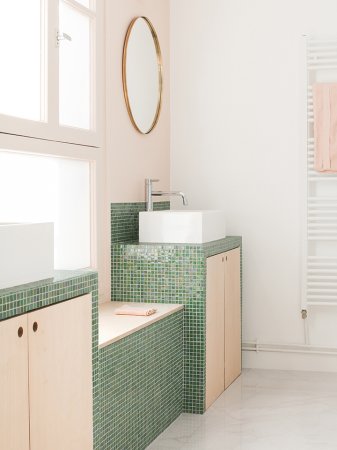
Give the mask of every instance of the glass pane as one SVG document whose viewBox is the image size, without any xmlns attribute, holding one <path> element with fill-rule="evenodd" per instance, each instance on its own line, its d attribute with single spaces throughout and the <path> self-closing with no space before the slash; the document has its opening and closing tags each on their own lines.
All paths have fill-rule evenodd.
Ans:
<svg viewBox="0 0 337 450">
<path fill-rule="evenodd" d="M 0 222 L 53 222 L 55 233 L 55 269 L 72 269 L 90 267 L 90 167 L 89 162 L 0 151 Z"/>
<path fill-rule="evenodd" d="M 76 2 L 88 8 L 92 8 L 93 0 L 76 0 Z"/>
<path fill-rule="evenodd" d="M 1 59 L 0 82 L 0 113 L 17 117 L 41 121 L 41 0 L 1 0 L 0 5 L 0 51 Z"/>
<path fill-rule="evenodd" d="M 91 86 L 90 41 L 90 19 L 61 1 L 59 10 L 60 22 L 60 31 L 67 34 L 71 37 L 71 41 L 66 39 L 60 41 L 59 53 L 60 69 L 60 123 L 64 125 L 86 129 L 91 129 Z"/>
</svg>

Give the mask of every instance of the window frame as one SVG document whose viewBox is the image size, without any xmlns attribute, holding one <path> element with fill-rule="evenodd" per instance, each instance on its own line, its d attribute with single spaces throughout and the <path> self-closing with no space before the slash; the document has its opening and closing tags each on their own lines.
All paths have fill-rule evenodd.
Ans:
<svg viewBox="0 0 337 450">
<path fill-rule="evenodd" d="M 47 142 L 41 139 L 35 139 L 7 134 L 0 133 L 0 151 L 7 151 L 24 154 L 30 154 L 77 160 L 86 161 L 90 163 L 90 265 L 89 269 L 96 270 L 101 274 L 102 282 L 106 277 L 106 261 L 108 257 L 108 247 L 105 238 L 98 238 L 99 235 L 106 237 L 108 229 L 107 230 L 108 217 L 104 214 L 98 215 L 98 211 L 104 211 L 105 205 L 105 156 L 104 152 L 98 152 L 95 148 L 87 146 L 79 146 L 75 144 L 62 143 L 58 142 Z M 105 290 L 105 282 L 103 282 L 102 290 Z"/>
<path fill-rule="evenodd" d="M 66 143 L 81 145 L 88 147 L 102 147 L 103 126 L 102 107 L 103 98 L 101 87 L 104 81 L 102 68 L 104 55 L 103 50 L 104 37 L 103 14 L 103 2 L 91 0 L 91 6 L 96 9 L 89 9 L 74 0 L 41 0 L 42 32 L 41 54 L 42 58 L 41 69 L 43 73 L 41 87 L 45 104 L 41 105 L 42 115 L 45 109 L 46 120 L 37 121 L 6 115 L 0 113 L 0 133 L 4 133 Z M 91 18 L 91 97 L 92 113 L 91 122 L 94 127 L 90 130 L 64 126 L 59 124 L 59 53 L 57 43 L 57 33 L 59 29 L 59 5 L 60 1 Z"/>
<path fill-rule="evenodd" d="M 110 286 L 109 251 L 110 222 L 106 184 L 106 178 L 105 119 L 105 56 L 104 35 L 105 31 L 104 14 L 104 0 L 91 0 L 91 6 L 96 5 L 96 18 L 94 26 L 93 35 L 96 39 L 92 46 L 95 53 L 95 63 L 92 67 L 95 90 L 92 94 L 96 97 L 94 111 L 96 126 L 95 131 L 84 130 L 59 126 L 59 117 L 58 102 L 53 122 L 39 122 L 0 114 L 0 150 L 80 160 L 90 161 L 90 213 L 90 257 L 91 261 L 90 269 L 98 271 L 99 277 L 99 300 L 103 301 L 109 298 Z M 45 43 L 47 47 L 46 52 L 54 51 L 54 61 L 48 61 L 49 81 L 47 93 L 49 101 L 49 109 L 51 101 L 55 102 L 57 98 L 51 87 L 51 77 L 58 91 L 58 65 L 56 74 L 50 71 L 50 67 L 58 57 L 58 52 L 55 52 L 56 34 L 58 30 L 58 0 L 41 0 L 45 6 L 43 13 L 52 18 L 57 19 L 57 23 L 53 28 L 49 27 L 48 37 Z M 75 0 L 64 0 L 80 6 Z"/>
</svg>

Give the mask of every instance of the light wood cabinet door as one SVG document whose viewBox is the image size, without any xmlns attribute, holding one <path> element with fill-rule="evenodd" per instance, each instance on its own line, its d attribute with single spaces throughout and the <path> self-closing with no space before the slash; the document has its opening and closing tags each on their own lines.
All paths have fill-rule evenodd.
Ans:
<svg viewBox="0 0 337 450">
<path fill-rule="evenodd" d="M 30 391 L 30 426 L 31 450 L 92 450 L 93 444 L 92 369 L 91 295 L 87 295 L 33 312 L 28 315 L 29 339 L 29 369 Z"/>
<path fill-rule="evenodd" d="M 225 359 L 225 390 L 241 373 L 241 287 L 240 264 L 240 247 L 225 253 L 225 323 L 224 327 L 225 331 L 225 349 L 224 353 Z"/>
<path fill-rule="evenodd" d="M 206 284 L 207 288 L 206 301 L 206 396 L 205 405 L 206 409 L 220 396 L 224 389 L 224 319 L 225 315 L 224 310 L 225 280 L 224 282 L 225 272 L 225 253 L 207 258 L 207 277 Z"/>
<path fill-rule="evenodd" d="M 0 322 L 0 431 L 0 449 L 7 450 L 29 450 L 29 419 L 28 358 L 27 315 L 17 317 Z"/>
</svg>

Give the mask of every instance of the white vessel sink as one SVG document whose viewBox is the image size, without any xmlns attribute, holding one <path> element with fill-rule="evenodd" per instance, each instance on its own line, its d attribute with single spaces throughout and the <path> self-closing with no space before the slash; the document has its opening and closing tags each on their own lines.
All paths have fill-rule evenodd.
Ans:
<svg viewBox="0 0 337 450">
<path fill-rule="evenodd" d="M 26 224 L 4 223 L 0 223 L 0 289 L 6 288 L 50 278 L 54 276 L 54 227 L 53 223 Z"/>
<path fill-rule="evenodd" d="M 213 210 L 196 210 L 192 211 L 182 210 L 169 210 L 163 211 L 140 212 L 139 217 L 139 241 L 143 243 L 190 243 L 198 244 L 226 238 L 225 217 L 223 211 Z"/>
</svg>

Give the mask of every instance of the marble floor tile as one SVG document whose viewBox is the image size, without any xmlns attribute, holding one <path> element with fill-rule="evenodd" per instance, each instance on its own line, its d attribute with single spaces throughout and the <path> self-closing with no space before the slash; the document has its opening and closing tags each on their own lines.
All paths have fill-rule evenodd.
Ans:
<svg viewBox="0 0 337 450">
<path fill-rule="evenodd" d="M 161 435 L 147 448 L 151 450 L 304 450 L 337 450 L 337 374 L 302 372 L 245 370 L 240 378 L 234 382 L 204 415 L 183 414 Z"/>
</svg>

